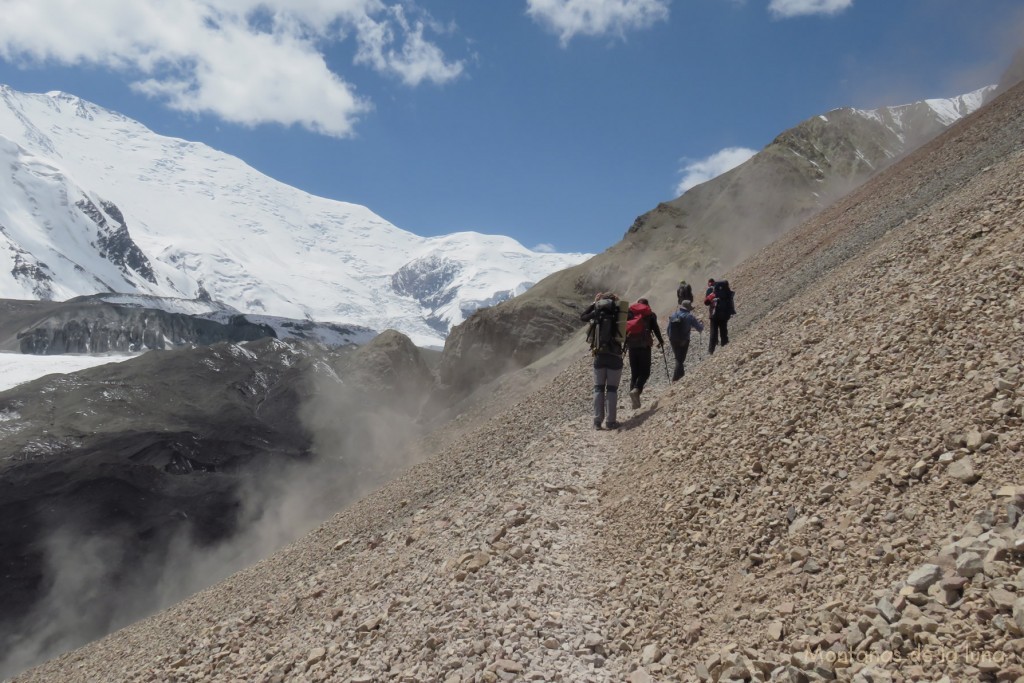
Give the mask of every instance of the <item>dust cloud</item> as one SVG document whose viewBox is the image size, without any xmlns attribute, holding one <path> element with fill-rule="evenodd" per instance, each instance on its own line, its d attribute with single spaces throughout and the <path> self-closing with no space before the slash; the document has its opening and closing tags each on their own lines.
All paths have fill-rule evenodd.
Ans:
<svg viewBox="0 0 1024 683">
<path fill-rule="evenodd" d="M 82 526 L 65 521 L 53 527 L 39 545 L 45 564 L 45 594 L 28 615 L 6 629 L 7 635 L 0 635 L 0 680 L 100 637 L 169 606 L 266 557 L 316 527 L 336 511 L 380 485 L 419 457 L 414 441 L 423 430 L 415 418 L 428 395 L 426 387 L 402 387 L 402 391 L 376 391 L 341 381 L 333 372 L 311 373 L 312 397 L 298 409 L 299 418 L 312 435 L 313 455 L 307 462 L 267 465 L 238 479 L 234 492 L 237 502 L 236 531 L 225 541 L 211 545 L 198 542 L 194 528 L 142 547 L 130 528 L 105 529 L 102 534 L 88 533 Z"/>
</svg>

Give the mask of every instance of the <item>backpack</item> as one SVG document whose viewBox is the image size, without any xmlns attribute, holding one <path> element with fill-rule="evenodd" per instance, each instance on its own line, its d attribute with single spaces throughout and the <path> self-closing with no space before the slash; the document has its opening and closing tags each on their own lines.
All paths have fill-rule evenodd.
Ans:
<svg viewBox="0 0 1024 683">
<path fill-rule="evenodd" d="M 640 303 L 634 303 L 629 308 L 629 315 L 626 325 L 626 337 L 627 343 L 634 345 L 641 343 L 646 343 L 650 346 L 650 338 L 649 319 L 652 314 L 652 310 L 648 305 Z"/>
<path fill-rule="evenodd" d="M 618 302 L 612 299 L 600 299 L 595 304 L 595 317 L 591 322 L 587 335 L 587 340 L 593 353 L 621 350 L 622 341 L 618 339 L 619 335 L 618 328 L 618 321 L 619 307 Z"/>
<path fill-rule="evenodd" d="M 687 344 L 689 340 L 691 329 L 691 314 L 683 311 L 677 311 L 669 317 L 667 329 L 667 334 L 670 344 L 674 346 L 681 346 Z"/>
<path fill-rule="evenodd" d="M 681 283 L 677 288 L 676 295 L 677 293 L 677 303 L 680 303 L 685 300 L 693 301 L 693 294 L 691 286 L 687 283 Z"/>
<path fill-rule="evenodd" d="M 722 317 L 730 317 L 736 313 L 734 305 L 733 293 L 727 280 L 716 281 L 714 287 L 715 309 L 715 314 Z"/>
</svg>

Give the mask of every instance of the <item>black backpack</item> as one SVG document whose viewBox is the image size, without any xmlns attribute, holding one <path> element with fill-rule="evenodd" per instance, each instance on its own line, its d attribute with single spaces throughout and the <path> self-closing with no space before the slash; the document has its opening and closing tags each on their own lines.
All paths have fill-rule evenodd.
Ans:
<svg viewBox="0 0 1024 683">
<path fill-rule="evenodd" d="M 727 280 L 718 280 L 714 286 L 714 291 L 716 303 L 715 315 L 721 317 L 730 317 L 736 314 L 734 303 L 733 291 L 731 289 Z"/>
<path fill-rule="evenodd" d="M 600 299 L 595 304 L 595 316 L 592 320 L 587 335 L 587 340 L 593 353 L 604 352 L 616 352 L 621 350 L 622 341 L 619 337 L 618 323 L 619 309 L 618 301 L 611 299 Z"/>
<path fill-rule="evenodd" d="M 693 294 L 691 285 L 687 283 L 681 283 L 677 288 L 676 295 L 677 293 L 677 303 L 681 303 L 685 300 L 693 301 Z"/>
</svg>

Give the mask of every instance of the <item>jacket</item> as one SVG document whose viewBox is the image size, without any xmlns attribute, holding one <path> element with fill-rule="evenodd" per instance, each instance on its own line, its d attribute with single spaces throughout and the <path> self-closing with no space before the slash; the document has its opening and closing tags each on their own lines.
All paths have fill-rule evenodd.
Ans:
<svg viewBox="0 0 1024 683">
<path fill-rule="evenodd" d="M 670 344 L 677 347 L 689 345 L 691 328 L 695 328 L 700 332 L 704 332 L 704 326 L 696 316 L 690 311 L 679 310 L 670 316 L 666 331 Z M 674 339 L 672 332 L 674 324 L 680 326 Z"/>
</svg>

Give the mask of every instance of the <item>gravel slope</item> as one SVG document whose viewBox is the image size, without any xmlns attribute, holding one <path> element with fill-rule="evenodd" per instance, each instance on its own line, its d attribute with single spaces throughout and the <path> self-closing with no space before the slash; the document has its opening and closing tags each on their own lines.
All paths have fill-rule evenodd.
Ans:
<svg viewBox="0 0 1024 683">
<path fill-rule="evenodd" d="M 731 345 L 691 368 L 684 381 L 668 389 L 658 378 L 618 433 L 590 430 L 588 359 L 584 357 L 512 408 L 468 429 L 431 457 L 271 558 L 152 618 L 18 676 L 17 681 L 462 681 L 921 680 L 1015 680 L 1024 675 L 1023 487 L 1021 412 L 1024 407 L 1024 88 L 1017 88 L 730 273 L 740 310 Z"/>
</svg>

